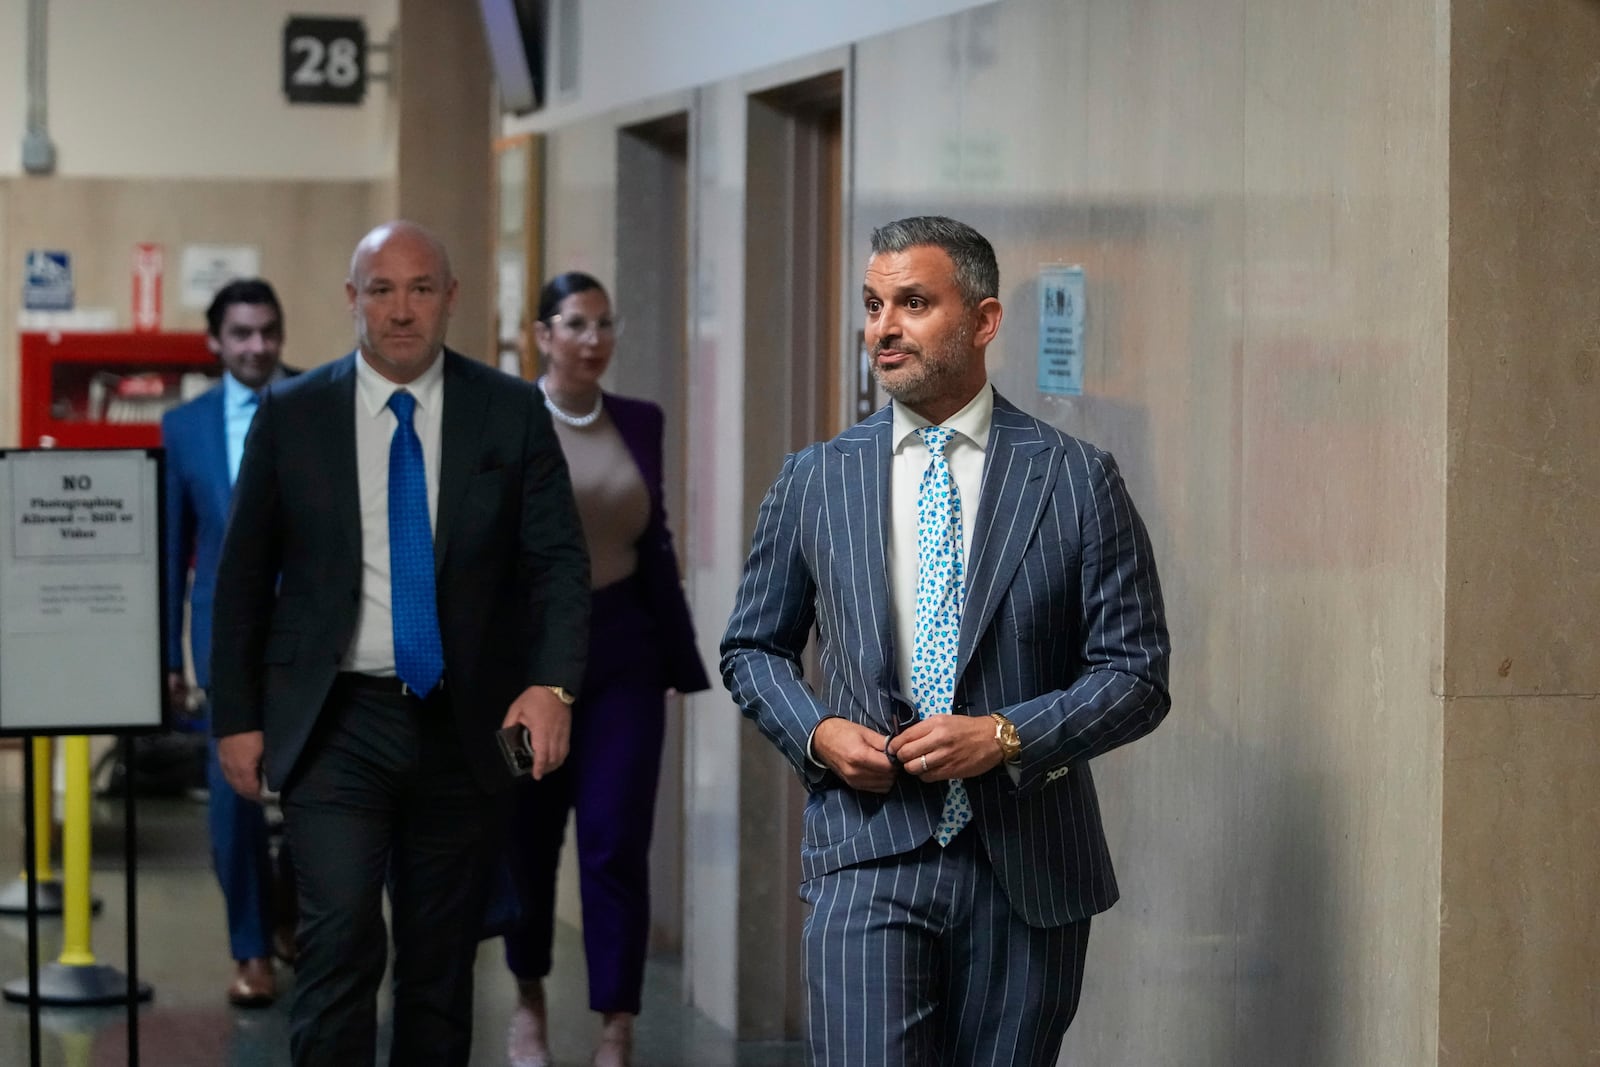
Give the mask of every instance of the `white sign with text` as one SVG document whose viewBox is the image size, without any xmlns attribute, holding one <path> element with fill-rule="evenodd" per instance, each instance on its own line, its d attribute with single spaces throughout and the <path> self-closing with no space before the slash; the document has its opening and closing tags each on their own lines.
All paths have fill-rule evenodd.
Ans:
<svg viewBox="0 0 1600 1067">
<path fill-rule="evenodd" d="M 53 450 L 0 452 L 0 732 L 97 732 L 161 725 L 161 580 L 159 464 L 154 454 L 141 450 Z"/>
</svg>

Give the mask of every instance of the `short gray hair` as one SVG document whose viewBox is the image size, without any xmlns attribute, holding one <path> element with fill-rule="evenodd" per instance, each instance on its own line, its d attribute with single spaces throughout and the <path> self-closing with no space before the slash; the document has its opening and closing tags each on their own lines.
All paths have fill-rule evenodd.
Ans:
<svg viewBox="0 0 1600 1067">
<path fill-rule="evenodd" d="M 899 253 L 920 246 L 934 246 L 945 252 L 953 262 L 956 283 L 966 306 L 970 308 L 988 298 L 997 298 L 999 291 L 999 271 L 993 247 L 984 236 L 967 224 L 942 216 L 920 216 L 895 220 L 873 230 L 870 238 L 872 254 Z"/>
</svg>

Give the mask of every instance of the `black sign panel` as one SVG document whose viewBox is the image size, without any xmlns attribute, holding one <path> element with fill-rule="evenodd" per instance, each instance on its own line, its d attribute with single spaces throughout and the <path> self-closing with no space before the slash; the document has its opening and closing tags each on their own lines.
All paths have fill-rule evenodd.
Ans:
<svg viewBox="0 0 1600 1067">
<path fill-rule="evenodd" d="M 286 21 L 283 42 L 283 90 L 290 103 L 355 105 L 362 102 L 366 89 L 368 50 L 365 26 L 360 19 L 293 16 Z"/>
</svg>

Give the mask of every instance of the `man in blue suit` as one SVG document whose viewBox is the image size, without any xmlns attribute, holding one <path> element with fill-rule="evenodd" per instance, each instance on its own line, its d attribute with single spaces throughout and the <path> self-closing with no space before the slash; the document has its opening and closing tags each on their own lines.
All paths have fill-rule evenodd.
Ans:
<svg viewBox="0 0 1600 1067">
<path fill-rule="evenodd" d="M 998 267 L 988 240 L 956 220 L 922 216 L 876 229 L 863 289 L 867 343 L 876 380 L 894 402 L 835 438 L 789 456 L 760 510 L 750 555 L 722 647 L 722 675 L 735 700 L 803 777 L 809 794 L 804 816 L 802 897 L 812 906 L 804 931 L 812 1063 L 856 1067 L 944 1064 L 1053 1065 L 1078 1004 L 1090 919 L 1118 898 L 1090 769 L 1090 759 L 1151 731 L 1168 712 L 1168 638 L 1151 544 L 1111 456 L 1017 410 L 988 383 L 984 355 L 1001 325 Z M 802 652 L 814 627 L 820 648 L 818 685 L 804 682 Z"/>
<path fill-rule="evenodd" d="M 165 414 L 162 424 L 166 461 L 168 647 L 166 653 L 168 698 L 174 708 L 186 708 L 189 697 L 181 645 L 183 605 L 187 586 L 190 609 L 190 645 L 198 687 L 208 688 L 213 598 L 219 557 L 244 441 L 264 389 L 286 374 L 280 363 L 284 333 L 281 307 L 272 287 L 261 279 L 233 281 L 217 292 L 207 310 L 207 343 L 225 370 L 220 385 Z M 273 928 L 268 830 L 262 805 L 240 797 L 223 778 L 213 738 L 208 754 L 209 821 L 215 869 L 224 895 L 235 972 L 226 989 L 230 1003 L 256 1008 L 272 1003 L 277 992 L 273 964 Z"/>
</svg>

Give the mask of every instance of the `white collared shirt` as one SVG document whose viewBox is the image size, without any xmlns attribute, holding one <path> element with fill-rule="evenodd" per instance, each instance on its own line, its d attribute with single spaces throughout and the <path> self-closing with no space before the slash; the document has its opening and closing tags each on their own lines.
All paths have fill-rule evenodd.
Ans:
<svg viewBox="0 0 1600 1067">
<path fill-rule="evenodd" d="M 441 446 L 442 405 L 444 400 L 443 351 L 419 378 L 405 386 L 395 385 L 372 368 L 358 351 L 356 358 L 356 382 L 354 412 L 362 540 L 361 600 L 354 637 L 340 669 L 385 676 L 394 675 L 394 661 L 388 513 L 389 458 L 392 439 L 399 420 L 387 405 L 392 394 L 402 388 L 416 398 L 413 422 L 424 456 L 430 526 L 436 530 Z"/>
<path fill-rule="evenodd" d="M 248 431 L 259 406 L 259 392 L 250 388 L 225 371 L 222 377 L 225 443 L 230 487 L 236 482 Z M 275 370 L 262 391 L 285 376 L 280 366 Z"/>
<path fill-rule="evenodd" d="M 908 698 L 916 629 L 916 606 L 919 572 L 918 549 L 918 498 L 921 479 L 932 458 L 918 430 L 931 423 L 900 403 L 894 401 L 891 438 L 894 448 L 890 471 L 890 528 L 886 550 L 896 656 L 896 676 L 900 691 Z M 969 575 L 972 556 L 971 533 L 980 501 L 985 457 L 993 415 L 993 388 L 987 381 L 971 401 L 942 424 L 956 431 L 945 451 L 961 501 L 962 550 Z"/>
</svg>

